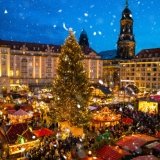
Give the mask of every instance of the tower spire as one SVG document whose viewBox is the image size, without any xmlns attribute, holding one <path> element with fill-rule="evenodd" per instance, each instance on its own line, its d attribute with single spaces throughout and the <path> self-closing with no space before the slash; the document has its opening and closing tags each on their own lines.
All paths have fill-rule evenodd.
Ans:
<svg viewBox="0 0 160 160">
<path fill-rule="evenodd" d="M 117 44 L 117 53 L 118 57 L 122 58 L 123 59 L 129 59 L 134 58 L 135 54 L 135 41 L 133 31 L 133 22 L 132 13 L 128 7 L 128 0 L 125 0 L 125 7 L 122 13 L 122 17 L 120 23 L 120 33 L 119 38 Z"/>
<path fill-rule="evenodd" d="M 126 7 L 128 7 L 128 0 L 126 0 Z"/>
</svg>

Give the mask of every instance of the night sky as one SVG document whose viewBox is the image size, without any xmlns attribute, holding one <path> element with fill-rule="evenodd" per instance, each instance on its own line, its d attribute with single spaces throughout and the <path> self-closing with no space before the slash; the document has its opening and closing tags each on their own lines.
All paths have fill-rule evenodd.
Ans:
<svg viewBox="0 0 160 160">
<path fill-rule="evenodd" d="M 76 36 L 78 40 L 81 30 L 85 29 L 88 35 L 89 41 L 92 48 L 98 52 L 106 50 L 116 49 L 116 43 L 118 38 L 120 27 L 120 22 L 121 14 L 125 6 L 125 0 L 0 0 L 0 39 L 7 40 L 11 40 L 29 42 L 33 42 L 53 44 L 63 44 L 65 39 L 68 34 L 67 29 L 72 28 L 76 32 Z M 136 43 L 136 53 L 143 49 L 150 48 L 156 48 L 160 47 L 160 0 L 129 0 L 129 8 L 132 12 L 133 17 L 134 21 L 134 32 Z"/>
</svg>

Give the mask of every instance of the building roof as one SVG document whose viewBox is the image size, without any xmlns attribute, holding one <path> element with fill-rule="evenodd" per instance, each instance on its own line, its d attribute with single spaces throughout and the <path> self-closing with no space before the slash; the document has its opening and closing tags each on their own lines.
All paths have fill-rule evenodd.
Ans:
<svg viewBox="0 0 160 160">
<path fill-rule="evenodd" d="M 6 132 L 6 136 L 8 140 L 8 143 L 15 143 L 15 142 L 17 139 L 19 135 L 24 136 L 27 140 L 31 140 L 32 138 L 33 133 L 29 130 L 27 123 L 20 123 L 16 124 L 13 124 L 9 126 Z"/>
<path fill-rule="evenodd" d="M 122 13 L 123 14 L 131 14 L 131 10 L 126 6 Z"/>
<path fill-rule="evenodd" d="M 10 48 L 14 50 L 22 50 L 37 51 L 51 51 L 56 53 L 60 52 L 60 50 L 61 46 L 59 45 L 46 44 L 34 43 L 24 42 L 12 41 L 4 40 L 0 40 L 0 46 L 6 47 L 5 46 Z"/>
<path fill-rule="evenodd" d="M 91 85 L 96 89 L 98 89 L 102 91 L 105 95 L 109 94 L 113 94 L 112 93 L 109 87 L 107 87 L 98 83 L 95 83 Z"/>
<path fill-rule="evenodd" d="M 140 51 L 136 56 L 136 58 L 147 58 L 160 57 L 160 48 L 154 48 L 150 49 L 145 49 Z"/>
<path fill-rule="evenodd" d="M 12 41 L 4 40 L 0 40 L 0 47 L 7 47 L 13 50 L 32 51 L 36 51 L 49 52 L 60 53 L 61 47 L 61 45 L 46 44 L 34 43 L 24 42 Z M 96 51 L 91 48 L 87 46 L 86 45 L 83 49 L 83 52 L 87 55 L 92 52 L 96 53 L 97 55 Z"/>
<path fill-rule="evenodd" d="M 106 50 L 108 51 L 103 51 L 98 54 L 103 58 L 101 59 L 105 59 L 103 60 L 107 59 L 109 59 L 107 60 L 112 59 L 118 58 L 117 57 L 117 50 Z"/>
<path fill-rule="evenodd" d="M 87 46 L 83 47 L 82 51 L 87 55 L 88 55 L 92 52 L 95 52 L 93 53 L 97 54 L 97 52 L 91 48 Z"/>
</svg>

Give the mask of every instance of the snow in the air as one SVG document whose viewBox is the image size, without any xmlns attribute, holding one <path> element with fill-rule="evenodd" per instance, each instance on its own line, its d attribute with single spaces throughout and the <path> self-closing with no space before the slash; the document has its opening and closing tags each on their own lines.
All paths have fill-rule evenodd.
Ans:
<svg viewBox="0 0 160 160">
<path fill-rule="evenodd" d="M 1 12 L 0 17 L 1 21 L 0 34 L 0 39 L 8 39 L 21 40 L 25 41 L 26 39 L 29 41 L 36 42 L 40 41 L 43 43 L 52 43 L 63 44 L 65 37 L 70 26 L 77 32 L 76 36 L 80 35 L 80 31 L 84 28 L 88 35 L 90 46 L 92 43 L 92 48 L 98 51 L 109 49 L 116 49 L 114 45 L 117 41 L 119 35 L 120 29 L 120 23 L 122 12 L 125 7 L 125 0 L 117 0 L 117 2 L 114 0 L 90 0 L 86 1 L 78 0 L 71 1 L 63 0 L 55 0 L 54 4 L 53 1 L 41 0 L 38 1 L 34 0 L 27 1 L 20 0 L 10 1 L 0 1 L 0 10 Z M 135 36 L 136 44 L 136 48 L 141 49 L 153 47 L 159 47 L 160 36 L 156 36 L 160 34 L 160 10 L 159 12 L 160 4 L 160 0 L 128 0 L 128 8 L 131 10 L 133 18 L 133 33 Z"/>
<path fill-rule="evenodd" d="M 110 22 L 110 26 L 113 26 L 115 24 L 112 22 Z"/>
<path fill-rule="evenodd" d="M 84 13 L 84 16 L 87 17 L 88 17 L 88 13 Z"/>
<path fill-rule="evenodd" d="M 61 13 L 62 11 L 62 9 L 59 9 L 58 12 Z"/>
<path fill-rule="evenodd" d="M 97 33 L 95 32 L 93 32 L 93 34 L 95 37 Z"/>
<path fill-rule="evenodd" d="M 5 8 L 4 13 L 5 14 L 9 13 L 8 12 Z"/>
<path fill-rule="evenodd" d="M 140 1 L 137 2 L 139 6 L 141 3 Z"/>
<path fill-rule="evenodd" d="M 93 4 L 89 6 L 91 7 L 89 8 L 94 8 L 96 6 Z"/>
<path fill-rule="evenodd" d="M 102 32 L 100 31 L 97 32 L 99 33 L 97 34 L 102 35 Z"/>
</svg>

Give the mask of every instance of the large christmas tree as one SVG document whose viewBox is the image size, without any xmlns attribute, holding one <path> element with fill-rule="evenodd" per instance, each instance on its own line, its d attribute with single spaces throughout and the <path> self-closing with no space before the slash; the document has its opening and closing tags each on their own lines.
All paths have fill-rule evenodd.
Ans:
<svg viewBox="0 0 160 160">
<path fill-rule="evenodd" d="M 59 57 L 59 65 L 57 71 L 57 77 L 56 77 L 53 89 L 55 100 L 54 109 L 56 117 L 59 121 L 63 120 L 67 120 L 70 124 L 78 126 L 83 126 L 87 124 L 89 120 L 90 114 L 89 116 L 88 104 L 90 96 L 90 91 L 88 79 L 83 66 L 83 62 L 84 56 L 81 50 L 80 46 L 76 40 L 74 35 L 72 31 L 70 31 L 69 35 L 61 49 L 61 53 Z"/>
</svg>

